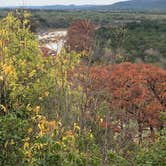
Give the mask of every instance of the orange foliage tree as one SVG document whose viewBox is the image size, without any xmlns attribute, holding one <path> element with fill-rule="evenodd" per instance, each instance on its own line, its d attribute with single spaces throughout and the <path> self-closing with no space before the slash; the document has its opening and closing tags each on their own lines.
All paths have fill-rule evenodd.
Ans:
<svg viewBox="0 0 166 166">
<path fill-rule="evenodd" d="M 120 118 L 123 122 L 122 129 L 125 123 L 130 121 L 130 119 L 136 120 L 138 126 L 139 140 L 141 143 L 143 134 L 143 130 L 147 130 L 147 128 L 150 128 L 152 139 L 154 136 L 154 129 L 157 128 L 163 127 L 160 117 L 160 113 L 166 111 L 166 71 L 157 67 L 151 65 L 145 64 L 138 64 L 124 63 L 114 67 L 111 73 L 109 81 L 110 85 L 109 86 L 112 97 L 112 99 L 110 103 L 113 108 L 121 110 L 125 110 L 124 114 L 121 115 Z"/>
<path fill-rule="evenodd" d="M 160 118 L 161 112 L 165 113 L 166 109 L 166 71 L 158 67 L 153 66 L 149 64 L 140 64 L 124 63 L 112 66 L 110 65 L 104 66 L 97 66 L 87 67 L 83 66 L 76 70 L 80 73 L 79 80 L 88 95 L 93 94 L 94 98 L 94 92 L 98 95 L 102 91 L 109 93 L 111 97 L 104 96 L 100 95 L 98 104 L 102 100 L 106 100 L 109 104 L 110 109 L 116 114 L 116 119 L 113 120 L 110 113 L 109 122 L 103 121 L 103 126 L 109 126 L 116 131 L 122 131 L 128 125 L 133 125 L 133 122 L 137 127 L 138 139 L 141 143 L 144 135 L 148 136 L 145 131 L 150 131 L 151 138 L 154 138 L 155 134 L 155 130 L 159 129 L 164 126 L 164 125 Z M 89 105 L 94 111 L 94 105 L 91 106 L 91 101 Z M 81 77 L 82 73 L 84 77 Z"/>
<path fill-rule="evenodd" d="M 71 50 L 74 50 L 80 52 L 85 51 L 87 53 L 91 50 L 93 37 L 94 27 L 95 29 L 94 25 L 87 20 L 80 20 L 75 22 L 69 27 L 68 32 L 66 45 L 70 47 Z"/>
</svg>

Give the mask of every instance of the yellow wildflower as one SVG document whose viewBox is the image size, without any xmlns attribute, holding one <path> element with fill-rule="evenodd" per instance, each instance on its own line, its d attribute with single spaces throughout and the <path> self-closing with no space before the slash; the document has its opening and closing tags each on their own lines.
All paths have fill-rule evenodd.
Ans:
<svg viewBox="0 0 166 166">
<path fill-rule="evenodd" d="M 26 142 L 24 144 L 24 149 L 25 149 L 29 148 L 29 144 L 30 143 Z"/>
<path fill-rule="evenodd" d="M 15 144 L 14 140 L 12 139 L 10 143 L 11 145 Z"/>
<path fill-rule="evenodd" d="M 26 108 L 28 111 L 32 111 L 32 108 L 30 104 L 29 103 L 26 107 Z"/>
<path fill-rule="evenodd" d="M 91 132 L 90 136 L 91 140 L 93 138 L 93 134 Z"/>
<path fill-rule="evenodd" d="M 31 128 L 30 128 L 28 129 L 28 133 L 30 133 L 34 130 Z"/>
<path fill-rule="evenodd" d="M 0 104 L 0 110 L 4 111 L 2 112 L 7 112 L 7 110 L 5 106 Z"/>
<path fill-rule="evenodd" d="M 42 149 L 44 145 L 40 143 L 36 145 L 37 149 L 40 150 Z"/>
<path fill-rule="evenodd" d="M 80 130 L 80 128 L 75 122 L 74 125 L 74 130 Z"/>
<path fill-rule="evenodd" d="M 48 97 L 49 93 L 47 90 L 45 93 L 44 91 L 44 97 Z"/>
<path fill-rule="evenodd" d="M 34 109 L 34 112 L 37 114 L 40 110 L 40 106 L 36 106 Z"/>
<path fill-rule="evenodd" d="M 3 70 L 6 75 L 9 74 L 13 73 L 13 71 L 12 67 L 5 64 L 2 66 L 2 68 Z"/>
<path fill-rule="evenodd" d="M 49 123 L 48 121 L 48 126 L 52 128 L 55 128 L 56 126 L 56 122 L 54 121 L 50 121 Z"/>
<path fill-rule="evenodd" d="M 102 117 L 100 120 L 101 124 L 103 121 Z"/>
<path fill-rule="evenodd" d="M 32 155 L 31 151 L 26 151 L 26 155 L 29 159 L 30 157 L 31 159 Z"/>
<path fill-rule="evenodd" d="M 66 136 L 68 136 L 69 137 L 74 135 L 72 131 L 70 130 L 66 132 Z"/>
<path fill-rule="evenodd" d="M 59 120 L 58 124 L 61 128 L 62 124 Z"/>
<path fill-rule="evenodd" d="M 3 76 L 0 76 L 0 80 L 3 81 Z"/>
<path fill-rule="evenodd" d="M 39 122 L 38 127 L 41 131 L 45 129 L 45 127 L 43 123 L 40 124 Z"/>
<path fill-rule="evenodd" d="M 32 70 L 29 74 L 29 76 L 30 78 L 34 76 L 36 74 L 36 70 Z"/>
<path fill-rule="evenodd" d="M 55 143 L 60 145 L 61 143 L 58 141 L 55 142 Z"/>
<path fill-rule="evenodd" d="M 39 100 L 43 100 L 43 98 L 41 97 L 39 97 Z"/>
</svg>

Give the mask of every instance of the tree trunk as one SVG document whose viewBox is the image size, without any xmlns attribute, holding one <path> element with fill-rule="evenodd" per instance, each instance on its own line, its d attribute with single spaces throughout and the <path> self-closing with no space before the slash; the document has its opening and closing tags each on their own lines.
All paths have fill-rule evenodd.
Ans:
<svg viewBox="0 0 166 166">
<path fill-rule="evenodd" d="M 151 138 L 154 143 L 155 137 L 155 133 L 154 128 L 150 125 Z"/>
<path fill-rule="evenodd" d="M 142 135 L 143 131 L 142 126 L 140 122 L 138 122 L 138 132 L 139 144 L 143 143 L 142 142 Z"/>
</svg>

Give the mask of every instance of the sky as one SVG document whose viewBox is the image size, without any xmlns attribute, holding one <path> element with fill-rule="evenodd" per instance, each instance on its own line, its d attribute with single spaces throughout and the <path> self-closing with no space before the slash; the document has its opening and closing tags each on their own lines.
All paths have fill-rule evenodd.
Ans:
<svg viewBox="0 0 166 166">
<path fill-rule="evenodd" d="M 78 5 L 91 4 L 95 5 L 104 4 L 110 4 L 120 1 L 126 1 L 124 0 L 0 0 L 0 7 L 3 6 L 23 6 L 21 5 L 26 6 L 32 5 L 36 6 L 35 5 L 39 6 L 40 4 L 40 6 L 45 5 L 52 5 L 61 4 L 65 5 L 74 4 Z"/>
</svg>

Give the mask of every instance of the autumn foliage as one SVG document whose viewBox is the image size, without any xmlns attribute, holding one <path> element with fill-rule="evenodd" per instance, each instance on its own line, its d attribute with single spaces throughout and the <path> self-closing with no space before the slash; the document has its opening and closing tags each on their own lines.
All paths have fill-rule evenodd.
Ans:
<svg viewBox="0 0 166 166">
<path fill-rule="evenodd" d="M 122 115 L 121 117 L 124 123 L 131 118 L 133 118 L 137 121 L 138 125 L 138 129 L 140 133 L 141 138 L 143 130 L 149 127 L 151 131 L 151 134 L 154 134 L 154 128 L 158 128 L 163 125 L 160 119 L 160 113 L 166 111 L 166 71 L 154 66 L 143 64 L 135 64 L 125 63 L 116 66 L 113 70 L 110 79 L 110 89 L 112 97 L 111 105 L 116 108 L 125 109 L 126 116 Z"/>
<path fill-rule="evenodd" d="M 67 46 L 69 46 L 71 50 L 74 50 L 80 52 L 85 51 L 86 53 L 89 52 L 92 46 L 92 42 L 94 29 L 95 28 L 93 24 L 86 20 L 80 20 L 75 22 L 69 27 L 68 31 L 67 40 Z"/>
<path fill-rule="evenodd" d="M 103 97 L 103 100 L 108 100 L 111 109 L 113 109 L 117 116 L 118 122 L 116 122 L 116 129 L 120 129 L 123 130 L 123 126 L 127 123 L 134 121 L 137 123 L 140 142 L 142 139 L 142 135 L 144 130 L 150 129 L 151 136 L 155 137 L 154 136 L 155 129 L 161 129 L 164 125 L 160 118 L 160 113 L 166 111 L 166 71 L 158 67 L 153 66 L 148 64 L 141 64 L 123 63 L 113 66 L 109 65 L 105 66 L 82 67 L 76 70 L 83 73 L 89 78 L 83 79 L 83 77 L 80 77 L 80 82 L 87 91 L 88 88 L 88 92 L 92 92 L 96 91 L 100 92 L 104 90 L 110 94 L 110 98 Z M 109 125 L 112 126 L 110 119 Z"/>
<path fill-rule="evenodd" d="M 166 71 L 158 67 L 147 64 L 140 64 L 124 63 L 112 65 L 93 65 L 90 63 L 85 65 L 82 55 L 75 52 L 76 51 L 88 53 L 91 48 L 91 38 L 93 25 L 86 21 L 79 21 L 73 25 L 69 31 L 70 39 L 69 44 L 74 51 L 70 51 L 63 49 L 59 54 L 44 47 L 40 47 L 35 35 L 31 33 L 29 27 L 29 13 L 23 12 L 25 20 L 21 21 L 17 15 L 15 18 L 11 12 L 5 19 L 0 20 L 0 127 L 0 165 L 25 165 L 30 166 L 34 165 L 79 166 L 107 166 L 114 165 L 118 166 L 147 165 L 163 165 L 164 161 L 166 144 L 164 132 L 166 107 Z M 151 142 L 155 145 L 148 148 Z M 141 145 L 146 145 L 144 150 Z"/>
</svg>

